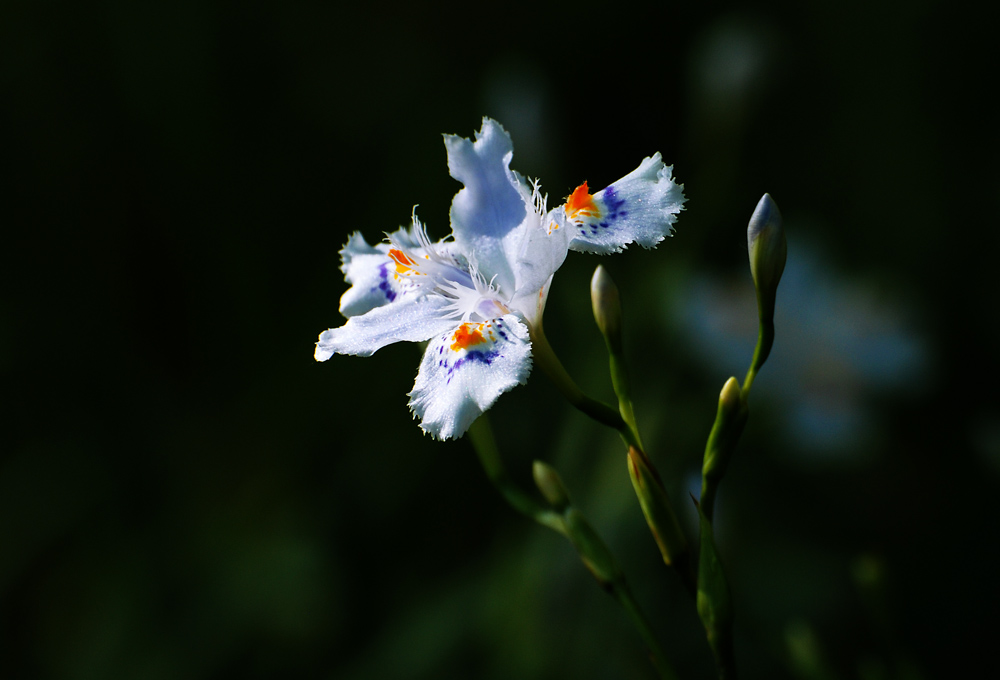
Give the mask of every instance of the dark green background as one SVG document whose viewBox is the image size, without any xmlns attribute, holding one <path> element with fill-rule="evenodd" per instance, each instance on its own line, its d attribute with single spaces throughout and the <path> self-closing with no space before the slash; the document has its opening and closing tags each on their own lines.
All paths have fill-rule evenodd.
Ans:
<svg viewBox="0 0 1000 680">
<path fill-rule="evenodd" d="M 514 137 L 516 170 L 541 179 L 554 204 L 583 180 L 604 187 L 659 149 L 690 198 L 675 237 L 656 250 L 599 258 L 572 254 L 556 279 L 545 320 L 551 341 L 583 387 L 609 400 L 602 343 L 589 317 L 588 276 L 600 261 L 622 287 L 641 427 L 676 500 L 684 507 L 723 380 L 744 373 L 755 334 L 743 229 L 760 194 L 770 191 L 784 213 L 790 244 L 774 354 L 755 387 L 750 425 L 720 496 L 717 531 L 736 594 L 738 657 L 746 678 L 962 678 L 986 654 L 995 626 L 1000 421 L 995 387 L 997 198 L 996 57 L 990 23 L 947 2 L 448 4 L 193 2 L 38 2 L 0 4 L 0 395 L 0 678 L 649 678 L 638 639 L 612 601 L 597 589 L 565 540 L 513 513 L 488 484 L 466 442 L 431 442 L 410 419 L 405 402 L 420 355 L 414 346 L 391 346 L 371 358 L 311 359 L 317 333 L 339 323 L 339 248 L 354 229 L 374 240 L 408 221 L 414 203 L 436 238 L 448 234 L 447 208 L 459 185 L 448 177 L 440 133 L 473 134 L 485 114 L 499 119 Z M 683 678 L 709 677 L 712 664 L 690 599 L 660 563 L 631 492 L 620 443 L 563 402 L 541 373 L 490 412 L 516 480 L 528 485 L 532 458 L 558 466 L 578 504 L 612 545 Z M 795 435 L 797 405 L 811 403 L 819 420 Z M 878 566 L 877 588 L 858 586 L 858 565 Z M 841 411 L 863 426 L 834 431 Z"/>
</svg>

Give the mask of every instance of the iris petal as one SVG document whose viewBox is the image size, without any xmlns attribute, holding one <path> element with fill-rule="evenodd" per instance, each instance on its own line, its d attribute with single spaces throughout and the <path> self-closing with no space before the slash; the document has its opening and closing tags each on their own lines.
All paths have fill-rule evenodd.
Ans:
<svg viewBox="0 0 1000 680">
<path fill-rule="evenodd" d="M 413 389 L 410 393 L 410 406 L 415 415 L 421 419 L 421 428 L 438 439 L 460 437 L 477 417 L 490 408 L 500 395 L 518 385 L 526 382 L 531 369 L 530 343 L 527 327 L 512 313 L 481 323 L 467 323 L 433 338 L 426 348 Z"/>
<path fill-rule="evenodd" d="M 637 243 L 647 248 L 652 248 L 669 235 L 685 200 L 682 186 L 672 179 L 672 166 L 665 166 L 658 153 L 644 160 L 637 169 L 603 190 L 591 196 L 577 189 L 569 199 L 566 208 L 567 217 L 574 223 L 576 231 L 570 249 L 603 254 L 621 251 L 631 243 Z"/>
</svg>

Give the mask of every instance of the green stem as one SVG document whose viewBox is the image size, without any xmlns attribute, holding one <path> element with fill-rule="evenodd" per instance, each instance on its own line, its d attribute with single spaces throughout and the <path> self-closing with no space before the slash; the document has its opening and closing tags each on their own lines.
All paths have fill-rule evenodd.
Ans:
<svg viewBox="0 0 1000 680">
<path fill-rule="evenodd" d="M 677 676 L 672 669 L 644 614 L 639 607 L 623 578 L 618 583 L 612 584 L 612 594 L 619 602 L 643 639 L 650 653 L 652 663 L 663 680 L 676 680 Z"/>
<path fill-rule="evenodd" d="M 532 497 L 524 493 L 510 478 L 500 457 L 488 416 L 483 414 L 473 422 L 468 431 L 471 442 L 489 479 L 509 504 L 517 511 L 543 525 L 565 535 L 564 522 L 559 514 L 544 507 Z"/>
<path fill-rule="evenodd" d="M 631 425 L 623 418 L 622 414 L 603 403 L 593 399 L 583 393 L 570 376 L 556 355 L 548 341 L 540 322 L 531 327 L 532 352 L 536 363 L 549 377 L 556 387 L 573 406 L 593 419 L 617 431 L 628 446 L 642 447 L 637 433 Z"/>
<path fill-rule="evenodd" d="M 568 526 L 580 529 L 580 523 L 584 525 L 590 548 L 608 556 L 606 560 L 614 560 L 606 545 L 577 511 L 570 506 L 561 514 L 547 509 L 511 482 L 501 459 L 487 415 L 483 414 L 473 423 L 468 432 L 472 444 L 490 480 L 513 508 L 537 522 L 566 536 L 579 551 L 580 534 L 568 530 Z M 610 571 L 614 574 L 606 580 L 597 573 L 588 562 L 585 555 L 581 552 L 581 558 L 601 584 L 621 605 L 650 652 L 651 661 L 662 680 L 678 680 L 653 632 L 648 621 L 628 587 L 624 577 L 617 565 L 612 563 Z M 576 521 L 569 515 L 575 515 Z"/>
<path fill-rule="evenodd" d="M 749 393 L 752 383 L 758 371 L 768 357 L 772 348 L 774 339 L 774 327 L 773 320 L 760 319 L 759 324 L 759 328 L 758 339 L 751 364 L 744 381 L 742 389 L 743 398 L 745 399 Z"/>
<path fill-rule="evenodd" d="M 645 453 L 633 447 L 629 452 L 627 459 L 629 475 L 643 514 L 665 563 L 677 571 L 684 585 L 693 594 L 696 589 L 696 581 L 690 558 L 687 538 L 681 528 L 659 476 L 654 469 Z"/>
<path fill-rule="evenodd" d="M 736 667 L 733 646 L 733 604 L 727 578 L 719 558 L 714 539 L 714 532 L 710 521 L 699 505 L 699 530 L 700 536 L 697 605 L 698 613 L 704 625 L 708 642 L 716 661 L 720 680 L 736 680 Z"/>
<path fill-rule="evenodd" d="M 624 361 L 618 352 L 611 352 L 612 378 L 619 398 L 620 412 L 616 412 L 611 408 L 586 396 L 568 374 L 548 342 L 542 327 L 539 322 L 531 330 L 535 360 L 563 394 L 573 405 L 596 420 L 617 430 L 629 449 L 641 457 L 643 467 L 649 474 L 649 479 L 636 480 L 642 470 L 628 466 L 641 507 L 666 564 L 676 568 L 686 586 L 693 592 L 695 581 L 688 558 L 687 541 L 680 527 L 659 475 L 643 448 L 635 423 L 628 391 Z"/>
<path fill-rule="evenodd" d="M 715 498 L 717 487 L 717 483 L 709 483 L 708 479 L 703 475 L 700 499 L 699 501 L 706 517 L 711 521 L 713 519 Z"/>
<path fill-rule="evenodd" d="M 748 418 L 748 409 L 742 392 L 736 394 L 737 404 L 723 404 L 720 396 L 720 406 L 706 445 L 703 468 L 700 502 L 702 510 L 708 519 L 712 521 L 714 514 L 714 505 L 718 486 L 726 473 Z M 736 379 L 730 379 L 734 385 Z"/>
<path fill-rule="evenodd" d="M 626 363 L 623 356 L 611 346 L 608 341 L 609 365 L 613 387 L 619 402 L 619 411 L 624 421 L 634 435 L 636 441 L 639 445 L 639 448 L 644 450 L 639 433 L 630 394 Z"/>
</svg>

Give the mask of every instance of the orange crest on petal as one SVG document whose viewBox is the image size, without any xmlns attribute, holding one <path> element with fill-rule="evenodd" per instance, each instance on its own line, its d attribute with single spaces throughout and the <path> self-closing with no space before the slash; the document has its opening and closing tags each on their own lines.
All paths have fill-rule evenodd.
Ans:
<svg viewBox="0 0 1000 680">
<path fill-rule="evenodd" d="M 399 249 L 391 248 L 388 253 L 389 257 L 396 263 L 395 267 L 398 274 L 408 274 L 411 270 L 415 262 Z"/>
<path fill-rule="evenodd" d="M 464 323 L 454 333 L 452 338 L 453 342 L 450 348 L 454 351 L 466 350 L 469 346 L 481 343 L 485 341 L 481 331 L 482 324 Z"/>
<path fill-rule="evenodd" d="M 599 217 L 600 211 L 593 199 L 593 195 L 589 193 L 586 180 L 584 183 L 577 187 L 571 195 L 567 198 L 566 209 L 567 216 L 572 219 L 578 216 Z"/>
</svg>

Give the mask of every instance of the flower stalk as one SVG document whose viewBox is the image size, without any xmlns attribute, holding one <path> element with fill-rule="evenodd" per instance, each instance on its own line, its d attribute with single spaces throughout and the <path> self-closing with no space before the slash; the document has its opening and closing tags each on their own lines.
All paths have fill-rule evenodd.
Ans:
<svg viewBox="0 0 1000 680">
<path fill-rule="evenodd" d="M 532 472 L 536 485 L 550 507 L 546 508 L 524 492 L 511 481 L 504 466 L 487 416 L 483 415 L 472 423 L 468 432 L 472 444 L 490 481 L 514 509 L 541 524 L 565 536 L 577 551 L 583 564 L 601 587 L 618 601 L 647 647 L 651 662 L 662 680 L 678 680 L 645 615 L 640 608 L 627 584 L 623 573 L 609 548 L 578 509 L 573 506 L 568 493 L 556 470 L 542 461 L 534 461 Z"/>
<path fill-rule="evenodd" d="M 720 393 L 717 415 L 706 444 L 703 462 L 703 473 L 700 504 L 701 510 L 710 522 L 713 518 L 715 498 L 718 486 L 726 472 L 748 417 L 747 404 L 736 377 L 731 377 L 724 385 Z"/>
<path fill-rule="evenodd" d="M 758 337 L 753 357 L 742 388 L 734 376 L 728 379 L 720 392 L 717 415 L 707 441 L 704 455 L 701 500 L 696 502 L 699 515 L 700 539 L 697 597 L 697 607 L 722 680 L 737 677 L 732 639 L 733 611 L 731 595 L 714 540 L 713 520 L 715 500 L 719 484 L 725 475 L 748 418 L 748 396 L 756 375 L 770 354 L 774 339 L 774 316 L 776 293 L 787 259 L 787 246 L 780 212 L 770 195 L 765 193 L 758 203 L 747 227 L 748 256 L 756 294 L 759 320 Z"/>
<path fill-rule="evenodd" d="M 774 314 L 777 288 L 785 267 L 787 256 L 787 244 L 781 215 L 778 206 L 766 192 L 759 201 L 748 224 L 747 235 L 749 260 L 756 293 L 759 322 L 758 340 L 750 367 L 744 381 L 743 391 L 744 397 L 748 394 L 754 378 L 770 354 L 774 339 Z"/>
<path fill-rule="evenodd" d="M 665 563 L 678 571 L 684 584 L 693 593 L 695 589 L 695 580 L 690 559 L 688 544 L 659 476 L 648 457 L 642 449 L 637 431 L 618 413 L 608 406 L 585 395 L 568 374 L 549 344 L 539 324 L 532 328 L 533 350 L 538 364 L 552 380 L 563 395 L 577 408 L 599 422 L 617 430 L 629 449 L 627 460 L 630 477 L 644 516 Z"/>
<path fill-rule="evenodd" d="M 619 403 L 619 413 L 634 435 L 635 441 L 639 448 L 643 448 L 639 434 L 630 393 L 630 383 L 623 348 L 622 316 L 620 295 L 616 285 L 603 266 L 598 265 L 591 280 L 591 296 L 594 318 L 604 338 L 609 357 L 609 366 L 613 387 Z"/>
<path fill-rule="evenodd" d="M 688 542 L 683 532 L 658 474 L 652 466 L 646 454 L 636 447 L 630 447 L 627 458 L 629 476 L 644 516 L 665 564 L 676 569 L 684 585 L 691 592 L 695 592 L 695 582 L 690 555 Z"/>
<path fill-rule="evenodd" d="M 563 396 L 576 408 L 593 419 L 617 431 L 628 446 L 640 446 L 637 432 L 624 419 L 621 414 L 605 404 L 586 395 L 577 385 L 568 373 L 549 343 L 540 320 L 531 326 L 530 333 L 533 354 L 536 364 L 550 379 Z"/>
<path fill-rule="evenodd" d="M 770 353 L 774 338 L 774 316 L 776 293 L 787 259 L 787 246 L 780 211 L 770 195 L 765 193 L 759 201 L 748 224 L 747 235 L 749 261 L 756 292 L 759 322 L 758 338 L 753 357 L 742 387 L 734 377 L 729 378 L 721 390 L 716 418 L 706 444 L 703 465 L 703 478 L 701 500 L 701 510 L 710 522 L 713 517 L 715 496 L 718 486 L 725 474 L 748 418 L 748 398 L 754 379 Z"/>
<path fill-rule="evenodd" d="M 488 478 L 512 508 L 540 524 L 565 535 L 564 521 L 559 513 L 546 508 L 526 493 L 511 480 L 500 455 L 488 416 L 484 414 L 471 424 L 468 433 L 472 445 Z"/>
<path fill-rule="evenodd" d="M 664 680 L 674 680 L 676 677 L 659 642 L 653 633 L 649 621 L 638 605 L 626 581 L 623 573 L 609 548 L 578 509 L 573 506 L 558 474 L 552 467 L 541 461 L 535 460 L 533 467 L 533 473 L 537 486 L 556 511 L 561 513 L 564 524 L 564 533 L 577 551 L 584 565 L 602 588 L 617 600 L 647 646 L 652 664 Z"/>
<path fill-rule="evenodd" d="M 707 640 L 715 658 L 720 680 L 733 680 L 737 677 L 733 644 L 733 611 L 732 600 L 727 578 L 720 562 L 714 539 L 714 534 L 711 522 L 704 512 L 698 502 L 700 542 L 697 595 L 696 600 L 698 613 L 705 628 Z"/>
<path fill-rule="evenodd" d="M 599 265 L 595 270 L 591 283 L 591 297 L 594 319 L 604 338 L 609 357 L 609 367 L 613 385 L 619 404 L 619 411 L 625 423 L 633 434 L 631 441 L 625 441 L 629 446 L 627 460 L 630 479 L 651 532 L 665 563 L 677 569 L 685 585 L 693 592 L 695 583 L 690 561 L 687 541 L 682 531 L 658 473 L 644 450 L 638 431 L 630 391 L 630 385 L 623 348 L 623 317 L 619 290 L 605 268 Z"/>
</svg>

